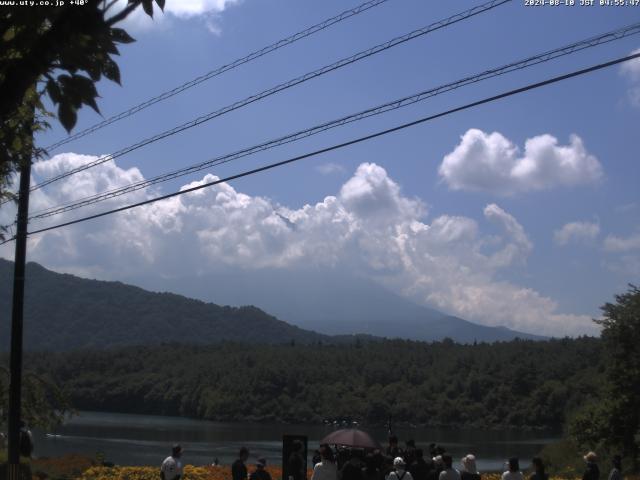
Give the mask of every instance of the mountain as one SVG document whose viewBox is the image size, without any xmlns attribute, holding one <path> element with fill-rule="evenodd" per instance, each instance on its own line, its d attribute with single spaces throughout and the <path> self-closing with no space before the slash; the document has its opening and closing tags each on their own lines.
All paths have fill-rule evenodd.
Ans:
<svg viewBox="0 0 640 480">
<path fill-rule="evenodd" d="M 365 333 L 380 337 L 409 339 L 423 341 L 438 341 L 448 337 L 460 343 L 507 341 L 517 338 L 542 341 L 545 337 L 511 330 L 507 328 L 482 326 L 413 302 L 392 292 L 365 278 L 328 269 L 299 269 L 294 271 L 278 269 L 261 269 L 252 271 L 228 270 L 193 278 L 163 279 L 157 277 L 130 279 L 134 283 L 153 290 L 168 290 L 195 297 L 205 301 L 235 305 L 253 304 L 289 323 L 328 335 L 342 335 Z"/>
<path fill-rule="evenodd" d="M 66 350 L 82 348 L 105 348 L 140 344 L 155 345 L 170 343 L 210 344 L 222 340 L 249 342 L 278 343 L 291 342 L 308 343 L 331 340 L 329 337 L 285 323 L 255 307 L 224 307 L 170 293 L 154 293 L 122 283 L 83 279 L 72 275 L 55 273 L 35 263 L 27 263 L 26 279 L 24 339 L 25 349 L 38 350 Z M 0 334 L 2 351 L 8 349 L 13 270 L 13 263 L 0 258 Z"/>
<path fill-rule="evenodd" d="M 165 291 L 157 293 L 119 282 L 91 280 L 68 274 L 55 273 L 35 263 L 28 263 L 26 273 L 25 318 L 25 348 L 33 350 L 67 350 L 83 348 L 104 348 L 133 345 L 155 345 L 173 343 L 208 344 L 224 341 L 256 343 L 340 343 L 353 340 L 354 335 L 433 341 L 448 337 L 460 343 L 506 341 L 516 338 L 535 339 L 542 338 L 497 327 L 485 327 L 415 304 L 365 280 L 324 272 L 299 271 L 294 274 L 268 270 L 254 272 L 250 275 L 228 272 L 220 276 L 197 277 L 170 282 L 158 280 L 142 282 L 148 288 Z M 8 349 L 13 263 L 0 258 L 0 334 L 2 351 Z M 212 295 L 226 303 L 261 306 L 221 306 L 210 301 Z M 196 300 L 166 290 L 201 297 Z"/>
</svg>

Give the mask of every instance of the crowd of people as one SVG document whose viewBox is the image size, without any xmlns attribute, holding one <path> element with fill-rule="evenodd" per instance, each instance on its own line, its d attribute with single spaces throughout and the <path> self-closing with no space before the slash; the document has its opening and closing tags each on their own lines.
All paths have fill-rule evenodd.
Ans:
<svg viewBox="0 0 640 480">
<path fill-rule="evenodd" d="M 312 480 L 482 480 L 476 464 L 476 457 L 472 454 L 465 455 L 460 461 L 460 468 L 455 468 L 453 458 L 442 446 L 431 444 L 428 451 L 429 455 L 425 458 L 424 450 L 416 447 L 414 440 L 408 440 L 403 448 L 399 447 L 398 437 L 391 435 L 389 439 L 389 444 L 385 451 L 375 450 L 366 453 L 361 449 L 333 449 L 328 445 L 322 445 L 313 461 L 314 465 Z M 582 480 L 602 480 L 597 461 L 597 454 L 590 452 L 584 456 L 585 468 Z M 506 462 L 502 480 L 525 480 L 525 476 L 521 470 L 519 459 L 514 457 Z M 543 461 L 539 456 L 531 460 L 532 472 L 527 480 L 550 480 Z M 621 457 L 617 455 L 612 458 L 612 467 L 606 480 L 623 480 L 622 474 Z"/>
<path fill-rule="evenodd" d="M 411 440 L 407 441 L 404 448 L 399 447 L 398 437 L 391 435 L 386 450 L 340 447 L 324 444 L 315 452 L 312 460 L 313 472 L 310 480 L 482 480 L 482 476 L 477 467 L 476 458 L 473 454 L 466 455 L 460 461 L 460 468 L 455 468 L 453 458 L 443 447 L 433 444 L 429 446 L 428 455 Z M 269 473 L 265 468 L 267 463 L 265 458 L 259 458 L 253 471 L 249 473 L 247 465 L 249 450 L 243 447 L 231 468 L 231 480 L 272 480 Z M 175 444 L 171 455 L 164 460 L 161 467 L 161 480 L 179 480 L 182 472 L 181 462 L 182 448 Z M 584 455 L 585 470 L 581 480 L 605 480 L 600 474 L 597 455 L 592 451 Z M 518 458 L 512 457 L 506 462 L 502 480 L 525 480 Z M 550 480 L 543 461 L 539 456 L 531 460 L 532 471 L 526 480 Z M 615 455 L 612 460 L 612 467 L 606 479 L 607 480 L 623 480 L 620 455 Z M 291 476 L 287 480 L 302 480 Z"/>
</svg>

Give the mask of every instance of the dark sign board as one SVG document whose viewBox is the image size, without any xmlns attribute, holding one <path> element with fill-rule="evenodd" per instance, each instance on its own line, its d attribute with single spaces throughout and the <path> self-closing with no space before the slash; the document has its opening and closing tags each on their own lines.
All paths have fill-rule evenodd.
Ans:
<svg viewBox="0 0 640 480">
<path fill-rule="evenodd" d="M 306 436 L 296 435 L 283 435 L 282 471 L 283 475 L 282 480 L 306 480 L 307 476 L 307 448 L 308 440 Z"/>
</svg>

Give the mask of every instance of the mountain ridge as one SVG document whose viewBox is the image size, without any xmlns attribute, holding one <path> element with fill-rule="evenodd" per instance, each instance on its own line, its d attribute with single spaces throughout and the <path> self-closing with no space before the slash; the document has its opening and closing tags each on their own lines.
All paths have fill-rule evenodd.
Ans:
<svg viewBox="0 0 640 480">
<path fill-rule="evenodd" d="M 112 347 L 174 343 L 206 345 L 225 341 L 278 344 L 296 342 L 304 344 L 319 343 L 342 343 L 362 339 L 390 336 L 376 334 L 380 330 L 373 327 L 394 322 L 356 326 L 329 334 L 305 328 L 311 325 L 293 325 L 253 305 L 237 306 L 222 306 L 167 291 L 157 292 L 118 281 L 93 280 L 51 271 L 36 263 L 28 262 L 25 301 L 25 350 L 40 350 L 106 349 Z M 434 311 L 439 315 L 440 331 L 447 333 L 431 340 L 442 340 L 445 336 L 460 342 L 507 340 L 532 337 L 501 328 L 480 326 Z M 13 262 L 0 259 L 0 330 L 0 335 L 6 340 L 0 347 L 3 351 L 8 348 Z M 472 331 L 466 337 L 455 330 L 461 321 L 466 326 L 490 332 L 495 338 L 481 338 Z M 417 335 L 398 336 L 396 337 L 423 340 Z"/>
</svg>

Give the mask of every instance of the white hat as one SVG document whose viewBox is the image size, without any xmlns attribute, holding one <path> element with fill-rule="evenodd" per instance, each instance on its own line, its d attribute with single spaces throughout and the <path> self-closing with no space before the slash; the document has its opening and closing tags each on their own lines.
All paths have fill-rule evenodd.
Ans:
<svg viewBox="0 0 640 480">
<path fill-rule="evenodd" d="M 393 462 L 394 467 L 402 467 L 406 465 L 404 459 L 401 457 L 396 457 Z"/>
</svg>

